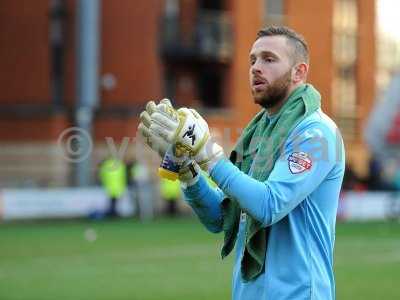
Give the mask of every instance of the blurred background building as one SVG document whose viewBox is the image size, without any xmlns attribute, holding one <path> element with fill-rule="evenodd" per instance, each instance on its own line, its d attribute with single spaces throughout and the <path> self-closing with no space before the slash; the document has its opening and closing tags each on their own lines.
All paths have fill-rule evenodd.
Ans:
<svg viewBox="0 0 400 300">
<path fill-rule="evenodd" d="M 367 176 L 370 153 L 363 139 L 363 128 L 373 106 L 400 65 L 400 39 L 395 12 L 399 12 L 399 2 L 394 0 L 255 0 L 250 2 L 242 0 L 150 0 L 144 1 L 118 0 L 90 1 L 100 4 L 98 16 L 98 62 L 91 66 L 98 69 L 98 97 L 90 108 L 89 131 L 94 137 L 93 151 L 88 164 L 90 171 L 88 183 L 92 183 L 97 163 L 107 154 L 107 138 L 130 147 L 134 142 L 139 114 L 148 100 L 171 97 L 177 105 L 193 106 L 203 112 L 215 131 L 234 141 L 244 126 L 259 108 L 252 102 L 248 79 L 248 53 L 257 32 L 263 25 L 280 24 L 290 26 L 305 36 L 311 50 L 311 64 L 309 80 L 323 95 L 323 108 L 338 124 L 346 140 L 347 158 L 359 176 Z M 79 37 L 87 28 L 88 24 L 79 22 L 80 0 L 0 0 L 0 7 L 0 142 L 0 187 L 41 186 L 67 186 L 77 183 L 76 165 L 65 159 L 59 148 L 59 137 L 67 128 L 79 124 L 81 103 L 79 99 L 79 82 L 85 89 L 86 81 L 79 81 L 80 55 Z M 146 159 L 149 151 L 136 152 L 136 148 L 128 151 L 128 155 Z"/>
</svg>

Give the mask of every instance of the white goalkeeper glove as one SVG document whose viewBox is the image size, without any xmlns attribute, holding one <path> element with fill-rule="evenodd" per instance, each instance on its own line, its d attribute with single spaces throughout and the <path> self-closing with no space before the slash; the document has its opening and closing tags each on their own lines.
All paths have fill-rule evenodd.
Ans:
<svg viewBox="0 0 400 300">
<path fill-rule="evenodd" d="M 146 108 L 140 115 L 140 122 L 138 128 L 138 130 L 147 145 L 154 151 L 159 154 L 160 157 L 163 158 L 168 148 L 171 144 L 166 141 L 166 140 L 155 134 L 150 130 L 151 122 L 151 115 L 156 111 L 158 111 L 160 105 L 162 105 L 164 110 L 167 106 L 169 107 L 173 107 L 168 99 L 162 99 L 157 106 L 154 101 L 150 101 L 146 104 Z"/>
<path fill-rule="evenodd" d="M 200 177 L 201 169 L 196 162 L 191 158 L 186 155 L 179 157 L 176 156 L 175 151 L 175 146 L 171 145 L 168 149 L 163 159 L 159 169 L 159 175 L 164 178 L 168 179 L 173 180 L 179 179 L 183 185 L 184 189 L 188 186 L 192 185 L 197 182 L 198 178 Z"/>
<path fill-rule="evenodd" d="M 160 168 L 171 171 L 160 174 L 163 177 L 173 180 L 177 178 L 185 185 L 190 185 L 197 181 L 197 178 L 200 173 L 200 167 L 187 155 L 181 155 L 178 158 L 175 154 L 175 147 L 165 139 L 158 135 L 150 129 L 152 121 L 151 116 L 155 111 L 163 115 L 172 122 L 179 122 L 179 118 L 177 113 L 172 106 L 171 101 L 163 98 L 157 106 L 153 101 L 148 102 L 146 106 L 146 110 L 140 114 L 140 123 L 137 129 L 144 139 L 146 144 L 154 151 L 158 153 L 163 160 Z"/>
<path fill-rule="evenodd" d="M 170 111 L 167 104 L 160 104 L 158 110 L 151 114 L 151 120 L 150 131 L 153 135 L 161 137 L 170 144 L 175 145 L 174 152 L 175 156 L 179 157 L 187 155 L 195 160 L 200 166 L 204 170 L 209 173 L 214 165 L 223 157 L 223 149 L 211 138 L 207 122 L 193 109 L 182 108 L 174 113 Z"/>
</svg>

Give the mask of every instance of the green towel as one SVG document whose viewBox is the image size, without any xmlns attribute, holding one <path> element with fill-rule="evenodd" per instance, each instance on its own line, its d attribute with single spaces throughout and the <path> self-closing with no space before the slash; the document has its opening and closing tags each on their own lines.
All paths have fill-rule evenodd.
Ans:
<svg viewBox="0 0 400 300">
<path fill-rule="evenodd" d="M 253 178 L 263 182 L 268 178 L 276 161 L 279 157 L 283 146 L 291 130 L 308 116 L 320 108 L 320 101 L 321 97 L 317 90 L 310 84 L 305 84 L 295 89 L 277 114 L 269 118 L 265 109 L 259 112 L 248 125 L 243 132 L 230 156 L 230 160 L 244 173 L 249 174 L 251 168 L 251 175 Z M 256 220 L 247 214 L 246 230 L 245 233 L 245 248 L 241 262 L 241 268 L 242 276 L 245 281 L 250 281 L 254 279 L 263 272 L 264 268 L 268 237 L 270 227 L 262 227 L 261 223 Z M 226 257 L 232 250 L 235 244 L 240 222 L 240 217 L 242 210 L 235 199 L 225 198 L 221 205 L 223 217 L 224 243 L 221 252 L 222 258 Z"/>
</svg>

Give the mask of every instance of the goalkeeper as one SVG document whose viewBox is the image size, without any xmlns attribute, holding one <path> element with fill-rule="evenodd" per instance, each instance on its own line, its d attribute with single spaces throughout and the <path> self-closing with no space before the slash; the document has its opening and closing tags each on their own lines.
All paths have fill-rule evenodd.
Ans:
<svg viewBox="0 0 400 300">
<path fill-rule="evenodd" d="M 235 248 L 232 299 L 250 300 L 269 299 L 279 300 L 300 299 L 335 299 L 335 284 L 333 270 L 333 250 L 334 246 L 336 214 L 340 189 L 344 173 L 344 146 L 336 125 L 322 111 L 320 106 L 321 98 L 317 90 L 306 82 L 309 66 L 308 47 L 302 36 L 287 27 L 269 27 L 259 31 L 250 53 L 249 77 L 253 100 L 263 108 L 246 127 L 228 159 L 224 155 L 222 149 L 210 136 L 207 123 L 196 111 L 186 108 L 175 110 L 167 99 L 157 104 L 150 101 L 141 116 L 139 131 L 145 138 L 149 146 L 163 157 L 161 173 L 165 176 L 178 174 L 186 200 L 210 232 L 224 232 L 224 242 L 221 252 L 223 258 Z M 204 169 L 219 187 L 212 188 L 201 173 Z"/>
</svg>

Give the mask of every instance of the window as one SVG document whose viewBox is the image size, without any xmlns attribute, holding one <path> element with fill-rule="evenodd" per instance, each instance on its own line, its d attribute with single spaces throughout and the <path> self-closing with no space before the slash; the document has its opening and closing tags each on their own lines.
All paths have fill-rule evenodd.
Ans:
<svg viewBox="0 0 400 300">
<path fill-rule="evenodd" d="M 223 9 L 223 5 L 222 0 L 200 0 L 198 4 L 200 9 L 215 10 L 221 10 Z"/>
<path fill-rule="evenodd" d="M 358 22 L 357 0 L 336 0 L 334 4 L 333 33 L 333 51 L 334 73 L 332 93 L 334 112 L 336 120 L 344 136 L 350 139 L 354 139 L 357 135 L 358 118 L 356 69 L 357 57 L 357 44 Z"/>
<path fill-rule="evenodd" d="M 221 108 L 223 105 L 223 92 L 222 88 L 225 74 L 223 66 L 213 65 L 209 65 L 201 67 L 198 73 L 198 92 L 199 96 L 203 103 L 203 105 L 209 108 Z"/>
<path fill-rule="evenodd" d="M 284 22 L 284 9 L 283 0 L 265 0 L 264 3 L 264 8 L 265 13 L 264 20 L 265 25 L 282 25 Z"/>
</svg>

